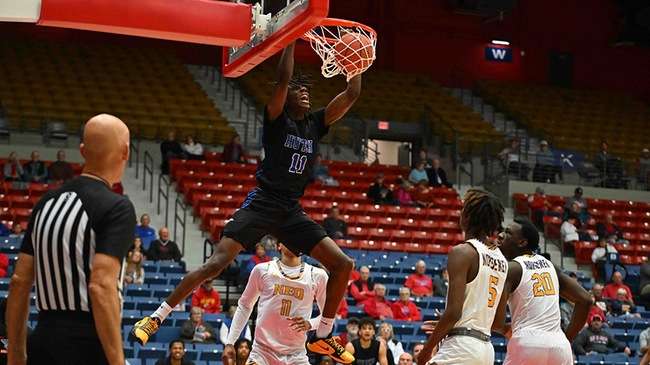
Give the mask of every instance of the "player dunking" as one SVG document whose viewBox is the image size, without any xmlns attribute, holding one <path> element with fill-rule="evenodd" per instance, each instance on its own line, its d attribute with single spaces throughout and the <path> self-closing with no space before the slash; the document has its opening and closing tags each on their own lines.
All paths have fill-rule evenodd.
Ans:
<svg viewBox="0 0 650 365">
<path fill-rule="evenodd" d="M 452 248 L 448 255 L 449 282 L 446 307 L 423 349 L 421 354 L 431 354 L 436 345 L 440 343 L 438 352 L 430 359 L 426 356 L 419 356 L 418 365 L 432 364 L 443 365 L 451 364 L 458 365 L 469 365 L 494 364 L 494 350 L 490 340 L 490 331 L 507 276 L 507 261 L 497 246 L 487 240 L 500 230 L 503 220 L 504 208 L 498 199 L 492 194 L 476 189 L 471 189 L 465 194 L 460 220 L 460 224 L 468 240 Z"/>
<path fill-rule="evenodd" d="M 505 365 L 568 365 L 573 364 L 573 357 L 570 343 L 582 328 L 587 318 L 592 302 L 589 293 L 580 286 L 578 282 L 554 267 L 552 263 L 544 257 L 534 253 L 538 250 L 539 235 L 534 225 L 526 220 L 514 220 L 499 237 L 503 254 L 510 262 L 503 295 L 500 302 L 492 329 L 509 337 Z M 560 327 L 561 318 L 559 304 L 560 296 L 575 304 L 572 317 L 565 334 Z M 505 325 L 506 302 L 510 308 L 512 320 L 511 325 Z"/>
<path fill-rule="evenodd" d="M 247 364 L 266 365 L 310 365 L 305 349 L 306 331 L 317 327 L 320 321 L 319 317 L 310 319 L 315 299 L 321 313 L 325 301 L 328 276 L 324 270 L 305 263 L 283 245 L 279 243 L 278 248 L 281 254 L 281 259 L 255 265 L 251 273 L 247 285 L 238 302 L 238 307 L 233 319 L 225 346 L 229 347 L 238 339 L 242 330 L 247 323 L 255 304 L 259 300 L 253 346 Z"/>
<path fill-rule="evenodd" d="M 336 312 L 346 290 L 347 282 L 353 263 L 327 235 L 323 228 L 305 214 L 298 200 L 302 196 L 312 174 L 312 165 L 318 150 L 318 141 L 328 133 L 329 126 L 344 116 L 359 96 L 361 89 L 361 74 L 348 80 L 347 88 L 339 94 L 323 109 L 311 111 L 309 83 L 303 78 L 292 78 L 294 65 L 294 43 L 283 50 L 278 71 L 278 81 L 265 110 L 262 136 L 265 158 L 258 168 L 256 175 L 258 186 L 252 191 L 224 229 L 222 238 L 215 246 L 213 255 L 201 267 L 188 273 L 171 294 L 150 317 L 145 317 L 134 326 L 130 335 L 143 344 L 157 331 L 161 323 L 169 314 L 172 308 L 186 298 L 200 283 L 219 274 L 237 255 L 242 249 L 252 249 L 265 234 L 272 234 L 295 254 L 307 254 L 321 262 L 330 274 L 322 318 L 316 330 L 316 336 L 307 345 L 310 351 L 329 356 L 338 362 L 346 364 L 353 362 L 353 357 L 330 336 Z"/>
</svg>

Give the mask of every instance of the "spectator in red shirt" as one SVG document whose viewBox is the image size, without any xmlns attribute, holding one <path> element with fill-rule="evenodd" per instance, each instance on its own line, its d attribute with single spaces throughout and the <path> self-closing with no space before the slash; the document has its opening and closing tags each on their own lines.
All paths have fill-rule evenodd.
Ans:
<svg viewBox="0 0 650 365">
<path fill-rule="evenodd" d="M 621 272 L 615 271 L 612 276 L 612 282 L 606 285 L 603 291 L 603 297 L 610 299 L 617 299 L 617 292 L 621 287 L 627 292 L 625 299 L 629 301 L 633 304 L 633 299 L 632 294 L 630 289 L 627 285 L 623 283 L 623 278 Z"/>
<path fill-rule="evenodd" d="M 348 314 L 349 311 L 347 302 L 345 296 L 344 296 L 340 304 L 336 314 L 336 319 L 342 319 L 347 318 Z"/>
<path fill-rule="evenodd" d="M 416 263 L 415 269 L 415 273 L 409 275 L 405 282 L 404 286 L 410 289 L 414 296 L 418 297 L 429 296 L 433 295 L 433 282 L 430 276 L 425 274 L 426 270 L 426 264 L 422 259 Z"/>
<path fill-rule="evenodd" d="M 370 272 L 368 266 L 362 266 L 359 271 L 360 275 L 359 279 L 354 281 L 350 286 L 350 294 L 355 300 L 357 305 L 364 305 L 365 301 L 375 296 L 374 289 L 374 283 L 370 277 Z"/>
<path fill-rule="evenodd" d="M 536 187 L 535 194 L 528 197 L 528 204 L 530 212 L 531 219 L 535 224 L 538 228 L 543 230 L 543 218 L 546 213 L 548 207 L 550 207 L 550 203 L 548 202 L 544 191 L 541 187 Z"/>
<path fill-rule="evenodd" d="M 386 289 L 383 284 L 375 284 L 374 289 L 375 295 L 366 301 L 364 305 L 364 310 L 368 316 L 373 318 L 382 320 L 387 319 L 392 319 L 393 317 L 392 303 L 385 298 Z"/>
<path fill-rule="evenodd" d="M 207 279 L 199 288 L 197 288 L 192 297 L 192 307 L 198 307 L 202 308 L 204 313 L 209 313 L 216 314 L 221 312 L 221 305 L 220 296 L 217 290 L 213 288 L 213 283 L 211 279 Z"/>
<path fill-rule="evenodd" d="M 392 308 L 393 314 L 393 318 L 397 320 L 416 321 L 421 321 L 421 315 L 420 311 L 416 305 L 411 301 L 410 292 L 409 288 L 404 287 L 399 289 L 399 300 L 393 303 Z"/>
<path fill-rule="evenodd" d="M 359 279 L 361 278 L 360 272 L 354 269 L 350 271 L 350 275 L 348 281 L 348 286 L 350 286 L 350 284 Z"/>
<path fill-rule="evenodd" d="M 7 255 L 0 253 L 0 277 L 6 277 L 9 265 L 9 259 Z"/>
</svg>

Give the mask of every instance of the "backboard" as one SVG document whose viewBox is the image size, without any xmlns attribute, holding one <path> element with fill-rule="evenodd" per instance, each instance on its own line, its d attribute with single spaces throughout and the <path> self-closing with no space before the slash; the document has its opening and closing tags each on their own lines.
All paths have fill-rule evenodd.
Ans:
<svg viewBox="0 0 650 365">
<path fill-rule="evenodd" d="M 329 0 L 255 0 L 252 9 L 253 25 L 251 31 L 250 41 L 239 47 L 224 47 L 222 71 L 225 77 L 239 77 L 282 49 L 288 44 L 297 39 L 316 26 L 327 16 L 329 8 Z"/>
</svg>

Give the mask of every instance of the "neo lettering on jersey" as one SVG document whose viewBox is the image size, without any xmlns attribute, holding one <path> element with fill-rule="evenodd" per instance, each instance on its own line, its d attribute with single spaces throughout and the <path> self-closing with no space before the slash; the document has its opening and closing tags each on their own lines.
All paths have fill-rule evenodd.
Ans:
<svg viewBox="0 0 650 365">
<path fill-rule="evenodd" d="M 292 287 L 280 284 L 275 284 L 274 287 L 274 291 L 273 295 L 282 295 L 294 297 L 298 299 L 298 300 L 302 300 L 304 297 L 304 290 L 305 289 L 301 288 Z"/>
<path fill-rule="evenodd" d="M 527 270 L 535 270 L 551 268 L 550 264 L 545 260 L 537 260 L 535 261 L 524 261 Z"/>
<path fill-rule="evenodd" d="M 309 153 L 309 154 L 313 153 L 313 140 L 309 139 L 305 139 L 294 135 L 288 134 L 285 142 L 284 147 L 288 148 L 305 153 Z"/>
<path fill-rule="evenodd" d="M 482 253 L 483 259 L 483 264 L 484 266 L 488 266 L 490 269 L 504 273 L 507 273 L 507 263 L 503 260 L 493 257 L 486 253 Z"/>
</svg>

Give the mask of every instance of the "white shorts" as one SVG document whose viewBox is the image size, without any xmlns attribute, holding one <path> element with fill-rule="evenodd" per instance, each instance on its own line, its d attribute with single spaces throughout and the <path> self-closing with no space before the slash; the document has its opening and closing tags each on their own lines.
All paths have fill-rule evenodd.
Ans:
<svg viewBox="0 0 650 365">
<path fill-rule="evenodd" d="M 572 365 L 574 361 L 571 346 L 564 333 L 560 333 L 540 331 L 522 331 L 510 339 L 507 346 L 507 352 L 504 365 Z"/>
<path fill-rule="evenodd" d="M 494 361 L 494 349 L 491 342 L 487 342 L 468 336 L 452 336 L 444 339 L 441 343 L 438 351 L 430 361 L 426 363 L 429 365 L 493 365 Z"/>
<path fill-rule="evenodd" d="M 251 365 L 310 365 L 306 351 L 304 349 L 300 352 L 285 355 L 279 354 L 265 347 L 254 344 L 246 364 Z"/>
</svg>

